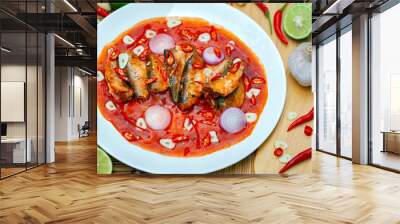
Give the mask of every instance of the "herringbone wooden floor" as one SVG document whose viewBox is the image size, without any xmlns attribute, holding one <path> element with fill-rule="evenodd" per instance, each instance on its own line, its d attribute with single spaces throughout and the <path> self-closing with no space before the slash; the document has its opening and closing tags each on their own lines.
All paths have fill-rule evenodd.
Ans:
<svg viewBox="0 0 400 224">
<path fill-rule="evenodd" d="M 314 164 L 314 173 L 310 176 L 297 175 L 288 177 L 273 176 L 229 176 L 225 177 L 209 176 L 170 177 L 160 176 L 96 176 L 96 142 L 93 137 L 68 144 L 57 144 L 57 163 L 40 167 L 7 179 L 0 181 L 0 223 L 172 223 L 375 223 L 400 223 L 400 175 L 381 170 L 373 167 L 353 165 L 348 161 L 320 153 L 316 153 Z"/>
</svg>

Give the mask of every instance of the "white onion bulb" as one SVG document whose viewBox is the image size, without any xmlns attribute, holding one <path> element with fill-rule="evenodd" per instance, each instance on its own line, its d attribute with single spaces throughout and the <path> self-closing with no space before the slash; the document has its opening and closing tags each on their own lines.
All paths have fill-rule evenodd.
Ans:
<svg viewBox="0 0 400 224">
<path fill-rule="evenodd" d="M 145 112 L 145 120 L 151 129 L 156 130 L 162 130 L 166 129 L 169 125 L 171 121 L 171 115 L 169 110 L 163 107 L 158 105 L 156 105 L 149 107 Z"/>
<path fill-rule="evenodd" d="M 231 107 L 227 109 L 221 114 L 220 121 L 220 125 L 226 132 L 231 133 L 236 133 L 242 130 L 246 125 L 247 121 L 246 122 L 246 117 L 243 111 L 238 108 L 234 107 Z"/>
<path fill-rule="evenodd" d="M 175 47 L 175 42 L 173 38 L 170 35 L 163 33 L 159 34 L 157 34 L 157 35 L 150 39 L 149 44 L 150 49 L 153 53 L 158 54 L 163 54 L 164 52 L 164 50 L 171 49 Z"/>
</svg>

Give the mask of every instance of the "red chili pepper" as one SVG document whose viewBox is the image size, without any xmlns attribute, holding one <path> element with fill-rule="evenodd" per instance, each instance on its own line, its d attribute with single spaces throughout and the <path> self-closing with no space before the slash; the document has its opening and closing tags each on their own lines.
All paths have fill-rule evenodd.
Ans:
<svg viewBox="0 0 400 224">
<path fill-rule="evenodd" d="M 282 23 L 283 11 L 285 8 L 287 4 L 285 3 L 282 8 L 276 11 L 274 15 L 274 29 L 276 34 L 281 41 L 286 45 L 288 44 L 288 41 L 282 30 Z"/>
<path fill-rule="evenodd" d="M 97 14 L 103 17 L 107 17 L 109 14 L 104 8 L 97 6 Z"/>
<path fill-rule="evenodd" d="M 187 156 L 189 154 L 190 150 L 189 146 L 188 148 L 187 146 L 184 150 L 184 156 Z"/>
<path fill-rule="evenodd" d="M 203 111 L 198 112 L 199 115 L 208 120 L 210 120 L 214 118 L 214 113 L 213 113 L 210 111 L 203 110 Z"/>
<path fill-rule="evenodd" d="M 256 4 L 261 11 L 263 12 L 267 19 L 269 24 L 269 30 L 272 35 L 272 24 L 269 10 L 267 6 L 261 2 L 257 2 Z"/>
<path fill-rule="evenodd" d="M 231 47 L 227 46 L 226 48 L 225 46 L 225 52 L 227 56 L 230 56 L 232 52 L 232 51 Z"/>
<path fill-rule="evenodd" d="M 211 27 L 210 35 L 212 40 L 216 41 L 217 39 L 217 34 L 215 30 L 214 26 Z"/>
<path fill-rule="evenodd" d="M 140 140 L 143 138 L 139 136 L 134 136 L 131 132 L 127 131 L 129 132 L 125 132 L 123 135 L 125 138 L 126 139 L 129 141 L 135 141 Z"/>
<path fill-rule="evenodd" d="M 216 73 L 211 79 L 211 81 L 217 80 L 218 79 L 222 77 L 222 74 L 220 73 Z"/>
<path fill-rule="evenodd" d="M 313 120 L 314 116 L 314 107 L 312 107 L 312 109 L 306 114 L 301 116 L 292 122 L 289 126 L 287 130 L 288 131 L 289 131 L 300 125 L 309 121 Z"/>
<path fill-rule="evenodd" d="M 250 87 L 249 78 L 248 80 L 247 76 L 244 76 L 243 80 L 245 87 L 246 92 L 249 91 Z"/>
<path fill-rule="evenodd" d="M 172 139 L 173 142 L 178 143 L 183 141 L 187 141 L 189 138 L 188 136 L 180 134 L 177 134 L 173 136 Z"/>
<path fill-rule="evenodd" d="M 233 65 L 230 71 L 232 73 L 238 72 L 236 71 L 240 68 L 241 62 L 237 62 L 234 64 Z"/>
<path fill-rule="evenodd" d="M 201 120 L 198 122 L 202 124 L 216 126 L 216 123 L 208 120 Z"/>
<path fill-rule="evenodd" d="M 263 78 L 259 77 L 255 77 L 251 79 L 251 84 L 255 85 L 264 84 L 265 84 L 265 80 Z"/>
<path fill-rule="evenodd" d="M 204 68 L 204 62 L 201 60 L 195 60 L 192 65 L 193 67 L 197 69 L 201 69 Z"/>
<path fill-rule="evenodd" d="M 279 147 L 280 148 L 276 148 L 274 151 L 274 155 L 277 157 L 280 157 L 283 153 L 283 149 Z"/>
<path fill-rule="evenodd" d="M 313 132 L 313 128 L 311 126 L 307 125 L 304 127 L 304 134 L 308 136 L 311 136 Z"/>
<path fill-rule="evenodd" d="M 214 47 L 213 50 L 216 56 L 219 58 L 221 57 L 221 51 L 218 47 Z"/>
<path fill-rule="evenodd" d="M 123 70 L 124 69 L 118 68 L 114 68 L 114 71 L 119 75 L 120 75 L 124 76 L 125 74 Z"/>
<path fill-rule="evenodd" d="M 181 47 L 182 51 L 186 52 L 184 53 L 189 53 L 193 51 L 193 47 L 191 45 L 187 44 L 182 44 Z"/>
<path fill-rule="evenodd" d="M 109 56 L 109 60 L 113 61 L 117 59 L 120 53 L 121 52 L 117 49 L 113 49 Z"/>
<path fill-rule="evenodd" d="M 256 97 L 253 95 L 250 102 L 252 103 L 250 104 L 256 105 Z"/>
<path fill-rule="evenodd" d="M 207 134 L 203 139 L 203 146 L 209 146 L 211 143 L 211 137 L 209 133 L 207 133 Z"/>
<path fill-rule="evenodd" d="M 311 158 L 312 156 L 312 149 L 310 148 L 308 148 L 303 151 L 299 153 L 286 163 L 279 171 L 279 173 L 283 173 L 287 171 L 287 170 L 300 163 Z"/>
</svg>

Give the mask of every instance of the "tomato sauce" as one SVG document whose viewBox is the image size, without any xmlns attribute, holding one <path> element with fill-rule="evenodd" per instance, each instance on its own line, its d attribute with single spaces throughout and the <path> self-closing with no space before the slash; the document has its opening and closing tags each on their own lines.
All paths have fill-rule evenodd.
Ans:
<svg viewBox="0 0 400 224">
<path fill-rule="evenodd" d="M 213 108 L 202 99 L 189 111 L 181 111 L 172 100 L 169 91 L 159 94 L 151 94 L 149 99 L 143 102 L 138 102 L 134 99 L 125 103 L 119 102 L 109 93 L 106 79 L 97 81 L 97 105 L 104 118 L 113 124 L 113 125 L 126 140 L 144 149 L 165 155 L 179 157 L 190 157 L 206 155 L 229 147 L 241 141 L 251 134 L 257 122 L 248 123 L 242 131 L 232 134 L 225 131 L 219 126 L 219 118 L 222 112 Z M 166 18 L 156 18 L 143 21 L 122 34 L 111 43 L 104 47 L 98 59 L 97 69 L 104 74 L 105 63 L 108 58 L 109 49 L 118 50 L 122 53 L 132 49 L 141 44 L 148 48 L 148 41 L 144 35 L 146 30 L 150 29 L 159 33 L 167 33 L 174 38 L 176 45 L 190 44 L 200 51 L 211 46 L 217 47 L 224 51 L 225 55 L 234 58 L 240 58 L 245 65 L 244 75 L 249 80 L 258 77 L 263 79 L 266 83 L 256 83 L 250 84 L 252 88 L 260 89 L 260 94 L 252 99 L 245 97 L 241 110 L 246 113 L 251 112 L 260 115 L 267 101 L 268 94 L 265 71 L 255 54 L 242 42 L 234 35 L 222 27 L 212 24 L 202 19 L 179 17 L 182 22 L 178 27 L 168 28 Z M 152 130 L 148 127 L 144 129 L 137 127 L 135 122 L 138 118 L 143 117 L 147 108 L 157 104 L 169 109 L 172 117 L 171 125 L 166 129 L 161 131 Z M 174 149 L 169 149 L 160 144 L 160 139 L 172 139 L 178 136 L 186 136 L 184 140 L 176 143 Z M 216 131 L 219 143 L 208 143 L 209 131 Z M 198 41 L 197 37 L 203 33 L 210 33 L 212 38 L 206 43 Z M 187 117 L 195 121 L 194 127 L 189 131 L 184 128 L 184 122 Z M 104 106 L 108 101 L 112 101 L 117 108 L 111 111 Z M 135 42 L 129 45 L 124 43 L 123 39 L 128 34 Z M 227 45 L 234 43 L 234 48 L 228 50 Z"/>
</svg>

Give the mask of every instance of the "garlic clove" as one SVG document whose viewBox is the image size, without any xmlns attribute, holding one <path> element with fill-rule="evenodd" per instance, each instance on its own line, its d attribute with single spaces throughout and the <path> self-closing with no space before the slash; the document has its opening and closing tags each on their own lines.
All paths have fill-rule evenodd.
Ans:
<svg viewBox="0 0 400 224">
<path fill-rule="evenodd" d="M 289 162 L 292 158 L 293 157 L 288 154 L 283 154 L 283 155 L 279 157 L 279 160 L 280 162 L 285 164 L 285 163 Z"/>
<path fill-rule="evenodd" d="M 246 119 L 246 120 L 248 123 L 252 123 L 256 121 L 257 119 L 257 115 L 256 113 L 252 113 L 248 112 L 249 113 L 245 113 Z"/>
<path fill-rule="evenodd" d="M 209 33 L 203 33 L 199 35 L 198 39 L 200 42 L 204 42 L 205 43 L 209 41 L 210 41 L 211 37 Z"/>
<path fill-rule="evenodd" d="M 115 105 L 112 101 L 108 101 L 105 103 L 105 107 L 110 111 L 115 111 L 117 109 Z"/>
<path fill-rule="evenodd" d="M 175 148 L 176 144 L 171 140 L 173 139 L 160 139 L 159 142 L 162 146 L 168 149 L 171 149 Z"/>
<path fill-rule="evenodd" d="M 118 63 L 120 68 L 123 69 L 124 69 L 127 64 L 129 59 L 129 55 L 126 53 L 121 53 L 118 57 Z"/>
<path fill-rule="evenodd" d="M 214 143 L 218 143 L 219 141 L 217 134 L 215 131 L 210 131 L 209 134 L 211 138 L 210 139 L 211 142 Z"/>
<path fill-rule="evenodd" d="M 288 144 L 285 142 L 280 140 L 276 140 L 274 143 L 274 148 L 280 148 L 284 149 L 284 150 L 288 148 Z"/>
<path fill-rule="evenodd" d="M 149 29 L 145 31 L 145 37 L 149 39 L 153 38 L 157 33 L 154 31 Z"/>
<path fill-rule="evenodd" d="M 133 49 L 133 53 L 137 56 L 139 56 L 143 53 L 144 49 L 144 47 L 140 45 L 141 46 L 137 46 L 137 47 Z"/>
<path fill-rule="evenodd" d="M 144 119 L 145 118 L 140 117 L 142 118 L 138 118 L 136 121 L 136 126 L 142 129 L 146 129 L 147 127 L 147 125 Z"/>
<path fill-rule="evenodd" d="M 135 42 L 134 41 L 134 40 L 131 36 L 127 35 L 123 37 L 123 43 L 127 45 L 129 45 Z"/>
<path fill-rule="evenodd" d="M 102 72 L 101 71 L 97 71 L 97 81 L 99 82 L 104 80 L 104 76 Z"/>
<path fill-rule="evenodd" d="M 167 21 L 167 25 L 169 28 L 173 28 L 178 26 L 182 24 L 182 21 L 177 18 L 168 18 Z"/>
</svg>

